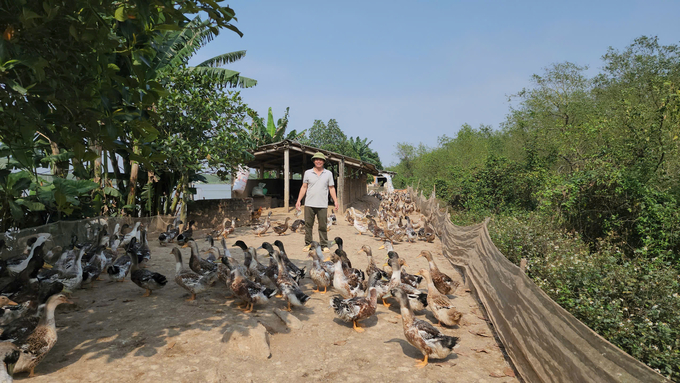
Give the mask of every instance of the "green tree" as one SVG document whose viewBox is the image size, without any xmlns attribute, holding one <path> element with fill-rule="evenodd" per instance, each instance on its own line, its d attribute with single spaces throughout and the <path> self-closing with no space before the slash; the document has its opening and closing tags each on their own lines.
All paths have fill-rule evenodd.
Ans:
<svg viewBox="0 0 680 383">
<path fill-rule="evenodd" d="M 145 117 L 149 107 L 161 96 L 162 88 L 153 76 L 148 76 L 148 68 L 156 53 L 154 46 L 157 38 L 168 30 L 177 29 L 187 23 L 186 13 L 204 12 L 209 15 L 208 26 L 215 30 L 220 27 L 236 29 L 230 22 L 234 17 L 233 9 L 217 5 L 214 1 L 192 0 L 188 1 L 164 0 L 153 2 L 120 3 L 101 0 L 47 1 L 24 1 L 2 0 L 0 4 L 0 23 L 5 29 L 0 45 L 0 85 L 4 90 L 0 95 L 0 110 L 4 116 L 0 124 L 0 139 L 9 149 L 20 166 L 30 170 L 36 133 L 45 138 L 47 143 L 57 143 L 58 149 L 70 148 L 71 156 L 80 161 L 91 161 L 97 154 L 88 142 L 96 142 L 110 149 L 119 149 L 117 141 L 129 128 L 131 134 L 145 141 L 154 140 L 156 132 Z M 60 154 L 50 150 L 54 156 Z"/>
<path fill-rule="evenodd" d="M 596 146 L 592 136 L 593 128 L 591 119 L 594 111 L 594 104 L 592 98 L 592 81 L 583 74 L 589 68 L 566 62 L 553 65 L 545 69 L 544 74 L 532 76 L 533 88 L 524 89 L 512 98 L 519 101 L 519 107 L 511 109 L 505 128 L 520 141 L 520 145 L 530 142 L 538 155 L 547 161 L 555 163 L 562 168 L 569 171 L 582 167 L 585 158 Z M 526 154 L 521 151 L 514 154 L 520 156 Z"/>
<path fill-rule="evenodd" d="M 335 119 L 330 119 L 327 124 L 320 120 L 315 120 L 312 127 L 308 130 L 308 137 L 305 141 L 305 143 L 311 146 L 341 154 L 347 151 L 347 138 L 343 131 L 339 127 Z"/>
<path fill-rule="evenodd" d="M 116 154 L 124 156 L 124 175 L 114 166 L 120 191 L 134 185 L 130 163 L 150 164 L 153 152 L 150 144 L 158 135 L 158 130 L 149 122 L 154 113 L 153 107 L 165 92 L 152 63 L 157 59 L 158 45 L 170 31 L 182 30 L 190 21 L 185 15 L 201 13 L 208 17 L 203 26 L 215 33 L 222 27 L 240 33 L 231 22 L 235 15 L 232 9 L 211 0 L 171 0 L 123 2 L 73 0 L 22 1 L 0 0 L 0 24 L 4 30 L 0 45 L 0 112 L 0 153 L 8 159 L 3 169 L 23 169 L 33 176 L 29 198 L 46 206 L 45 216 L 59 218 L 61 213 L 75 212 L 81 215 L 82 198 L 92 198 L 91 206 L 96 207 L 120 197 L 120 192 L 108 185 L 107 161 L 117 162 Z M 58 188 L 66 183 L 56 180 L 67 175 L 70 166 L 73 170 L 73 175 L 84 181 L 91 178 L 101 183 L 99 188 L 86 196 L 78 194 L 84 188 L 66 187 L 52 193 L 39 187 Z M 39 178 L 36 172 L 37 166 L 51 166 L 56 179 L 53 184 Z M 6 224 L 28 225 L 30 220 L 24 216 L 24 221 Z"/>
<path fill-rule="evenodd" d="M 197 16 L 185 26 L 178 30 L 169 30 L 156 37 L 156 42 L 154 46 L 156 54 L 153 60 L 146 70 L 144 77 L 158 78 L 161 84 L 172 86 L 180 72 L 184 72 L 196 82 L 193 86 L 197 88 L 214 87 L 214 88 L 237 87 L 245 88 L 255 86 L 257 81 L 240 75 L 240 73 L 219 66 L 239 60 L 245 56 L 246 51 L 240 51 L 225 53 L 208 59 L 194 67 L 188 65 L 189 60 L 202 48 L 217 36 L 218 30 L 212 26 L 210 21 L 204 21 Z M 140 161 L 134 157 L 125 160 L 130 162 L 127 202 L 126 207 L 134 212 L 136 205 Z M 125 139 L 133 146 L 133 155 L 139 155 L 145 146 L 141 145 L 139 139 L 131 136 Z M 146 184 L 145 191 L 150 201 L 153 190 L 153 184 Z M 226 27 L 242 36 L 241 32 L 232 25 Z M 148 177 L 148 181 L 154 182 L 155 177 Z M 148 144 L 145 148 L 154 148 Z"/>
<path fill-rule="evenodd" d="M 189 189 L 189 183 L 199 179 L 198 175 L 208 169 L 224 178 L 239 164 L 244 162 L 246 157 L 247 141 L 244 132 L 248 109 L 242 100 L 239 93 L 216 89 L 209 86 L 196 86 L 205 83 L 198 74 L 179 69 L 168 76 L 168 95 L 158 101 L 156 122 L 160 132 L 159 138 L 153 145 L 163 156 L 164 160 L 155 164 L 154 168 L 162 179 L 161 185 L 168 185 L 164 193 L 168 198 L 173 188 L 177 190 L 173 202 L 166 204 L 166 213 L 174 213 L 181 192 L 183 199 L 183 214 L 185 214 L 186 202 L 193 191 Z"/>
</svg>

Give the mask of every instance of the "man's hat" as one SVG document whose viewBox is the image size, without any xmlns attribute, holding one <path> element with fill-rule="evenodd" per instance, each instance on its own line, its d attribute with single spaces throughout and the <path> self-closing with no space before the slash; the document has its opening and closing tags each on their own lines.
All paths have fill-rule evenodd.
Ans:
<svg viewBox="0 0 680 383">
<path fill-rule="evenodd" d="M 312 156 L 312 160 L 316 159 L 318 158 L 324 160 L 325 162 L 327 158 L 326 157 L 323 153 L 319 152 L 317 152 Z"/>
</svg>

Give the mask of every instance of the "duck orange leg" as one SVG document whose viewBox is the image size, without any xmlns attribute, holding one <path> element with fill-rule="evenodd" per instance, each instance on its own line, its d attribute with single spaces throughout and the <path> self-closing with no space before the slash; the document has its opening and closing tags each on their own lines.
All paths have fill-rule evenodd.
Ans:
<svg viewBox="0 0 680 383">
<path fill-rule="evenodd" d="M 356 321 L 353 321 L 353 327 L 355 331 L 361 333 L 365 331 Z"/>
<path fill-rule="evenodd" d="M 147 289 L 146 290 L 145 294 L 142 295 L 143 297 L 147 297 L 151 295 L 151 290 Z"/>
<path fill-rule="evenodd" d="M 385 302 L 385 300 L 386 299 L 382 298 L 382 302 L 385 307 L 389 308 L 392 305 L 389 303 Z"/>
<path fill-rule="evenodd" d="M 194 301 L 196 298 L 196 294 L 194 293 L 193 292 L 191 296 L 188 300 L 187 298 L 186 301 Z"/>
<path fill-rule="evenodd" d="M 422 368 L 426 366 L 427 366 L 428 362 L 428 355 L 425 355 L 423 361 L 415 365 L 418 368 Z"/>
<path fill-rule="evenodd" d="M 322 292 L 318 291 L 322 294 L 326 294 L 327 292 L 327 286 L 324 286 L 324 291 Z"/>
</svg>

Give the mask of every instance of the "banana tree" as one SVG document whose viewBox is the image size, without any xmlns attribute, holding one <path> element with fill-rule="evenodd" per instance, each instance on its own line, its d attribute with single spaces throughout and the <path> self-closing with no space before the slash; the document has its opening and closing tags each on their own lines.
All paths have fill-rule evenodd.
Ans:
<svg viewBox="0 0 680 383">
<path fill-rule="evenodd" d="M 371 163 L 375 165 L 381 169 L 382 165 L 378 153 L 370 148 L 371 141 L 366 138 L 362 139 L 358 136 L 355 138 L 351 137 L 347 140 L 348 152 L 347 154 L 351 156 L 361 160 L 365 162 Z"/>
<path fill-rule="evenodd" d="M 195 66 L 188 66 L 189 61 L 200 49 L 204 47 L 217 36 L 217 30 L 211 27 L 209 23 L 197 16 L 183 28 L 179 30 L 169 31 L 159 38 L 159 42 L 154 45 L 158 52 L 149 68 L 150 73 L 158 73 L 160 78 L 165 79 L 170 71 L 183 70 L 188 75 L 192 75 L 213 86 L 224 87 L 250 88 L 257 84 L 256 80 L 242 76 L 236 71 L 221 67 L 242 59 L 246 54 L 245 50 L 224 53 L 208 59 Z M 241 32 L 234 27 L 230 29 L 242 36 Z"/>
<path fill-rule="evenodd" d="M 265 125 L 263 118 L 259 117 L 257 113 L 250 109 L 248 113 L 252 120 L 251 124 L 247 129 L 248 139 L 252 147 L 256 147 L 267 144 L 281 141 L 285 139 L 296 140 L 302 139 L 306 135 L 306 130 L 299 132 L 295 130 L 286 133 L 288 123 L 289 107 L 287 107 L 283 117 L 277 120 L 275 125 L 271 106 L 268 111 L 267 121 Z"/>
</svg>

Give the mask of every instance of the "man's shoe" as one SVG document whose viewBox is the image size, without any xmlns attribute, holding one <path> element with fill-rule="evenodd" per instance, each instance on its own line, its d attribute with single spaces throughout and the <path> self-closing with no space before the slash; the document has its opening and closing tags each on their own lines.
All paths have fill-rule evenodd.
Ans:
<svg viewBox="0 0 680 383">
<path fill-rule="evenodd" d="M 306 252 L 310 250 L 311 246 L 311 244 L 306 245 L 305 247 L 303 247 L 302 251 Z"/>
<path fill-rule="evenodd" d="M 321 250 L 325 253 L 330 253 L 330 249 L 327 247 L 325 247 Z"/>
</svg>

